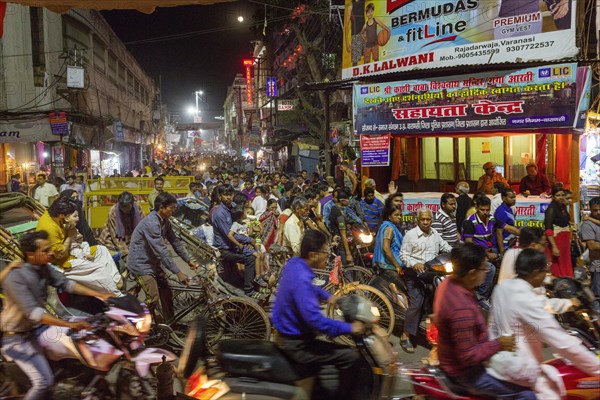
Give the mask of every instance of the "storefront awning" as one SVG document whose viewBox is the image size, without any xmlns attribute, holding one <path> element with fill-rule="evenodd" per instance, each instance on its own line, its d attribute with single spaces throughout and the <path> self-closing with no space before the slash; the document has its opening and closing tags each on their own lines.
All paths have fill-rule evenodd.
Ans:
<svg viewBox="0 0 600 400">
<path fill-rule="evenodd" d="M 170 7 L 188 5 L 206 5 L 229 2 L 234 0 L 65 0 L 19 0 L 10 2 L 27 6 L 36 7 L 44 7 L 54 12 L 61 13 L 66 12 L 72 8 L 81 8 L 101 10 L 132 9 L 149 14 L 155 11 L 156 7 Z"/>
<path fill-rule="evenodd" d="M 62 137 L 52 134 L 49 120 L 46 116 L 42 118 L 30 120 L 22 120 L 0 121 L 0 143 L 28 142 L 47 141 L 60 141 Z"/>
</svg>

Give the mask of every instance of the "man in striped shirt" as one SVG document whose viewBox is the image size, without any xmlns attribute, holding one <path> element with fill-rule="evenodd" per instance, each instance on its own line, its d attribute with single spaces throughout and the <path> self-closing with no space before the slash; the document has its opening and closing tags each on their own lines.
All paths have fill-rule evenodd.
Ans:
<svg viewBox="0 0 600 400">
<path fill-rule="evenodd" d="M 375 192 L 373 188 L 367 187 L 364 191 L 364 197 L 361 201 L 361 205 L 363 209 L 364 213 L 364 221 L 367 225 L 372 233 L 377 233 L 381 220 L 384 204 L 379 200 L 375 196 Z"/>
<path fill-rule="evenodd" d="M 453 193 L 443 193 L 440 204 L 441 208 L 436 214 L 431 227 L 436 230 L 446 242 L 453 247 L 460 242 L 460 238 L 458 232 L 455 213 L 457 206 L 457 202 Z"/>
<path fill-rule="evenodd" d="M 495 219 L 490 214 L 490 208 L 491 202 L 488 197 L 483 197 L 478 200 L 476 207 L 476 213 L 466 219 L 463 223 L 462 238 L 465 243 L 473 243 L 482 247 L 486 250 L 486 256 L 489 270 L 483 283 L 477 290 L 480 307 L 487 310 L 491 307 L 487 299 L 493 284 L 493 280 L 496 268 L 492 262 L 498 259 L 498 255 L 494 252 L 493 247 L 495 228 Z"/>
</svg>

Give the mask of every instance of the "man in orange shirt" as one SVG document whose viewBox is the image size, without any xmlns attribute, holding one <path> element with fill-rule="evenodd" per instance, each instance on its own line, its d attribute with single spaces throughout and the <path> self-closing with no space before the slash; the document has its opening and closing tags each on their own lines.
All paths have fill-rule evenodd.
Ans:
<svg viewBox="0 0 600 400">
<path fill-rule="evenodd" d="M 479 179 L 477 185 L 477 191 L 481 191 L 487 194 L 493 194 L 494 183 L 499 182 L 503 183 L 506 188 L 510 187 L 506 179 L 499 173 L 495 171 L 495 166 L 493 162 L 486 162 L 483 166 L 485 173 Z"/>
</svg>

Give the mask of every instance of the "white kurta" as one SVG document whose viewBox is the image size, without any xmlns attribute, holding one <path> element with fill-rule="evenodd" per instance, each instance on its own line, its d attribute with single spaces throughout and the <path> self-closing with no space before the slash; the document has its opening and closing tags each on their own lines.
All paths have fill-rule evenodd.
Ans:
<svg viewBox="0 0 600 400">
<path fill-rule="evenodd" d="M 533 386 L 538 398 L 546 400 L 559 399 L 564 388 L 556 370 L 548 365 L 543 365 L 543 347 L 544 343 L 555 349 L 558 354 L 574 363 L 579 369 L 592 376 L 600 376 L 600 364 L 596 356 L 581 344 L 580 340 L 568 334 L 559 324 L 553 315 L 546 310 L 547 298 L 535 292 L 534 288 L 525 280 L 517 278 L 506 280 L 495 288 L 492 297 L 492 309 L 490 315 L 489 332 L 491 340 L 503 335 L 515 334 L 517 342 L 517 353 L 522 371 L 535 371 L 536 380 Z M 510 371 L 495 367 L 488 371 L 495 377 L 522 385 L 528 383 L 517 379 Z M 496 364 L 502 367 L 501 354 L 496 360 L 492 359 L 492 366 L 495 361 L 500 361 Z"/>
</svg>

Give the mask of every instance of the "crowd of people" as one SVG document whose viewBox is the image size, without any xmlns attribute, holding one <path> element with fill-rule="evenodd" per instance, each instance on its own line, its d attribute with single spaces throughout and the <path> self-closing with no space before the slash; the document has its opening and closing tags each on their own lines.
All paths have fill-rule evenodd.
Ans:
<svg viewBox="0 0 600 400">
<path fill-rule="evenodd" d="M 521 398 L 532 398 L 532 382 L 524 389 L 497 382 L 507 377 L 490 376 L 480 365 L 502 350 L 515 349 L 514 333 L 510 341 L 504 328 L 494 331 L 495 340 L 489 340 L 485 322 L 478 314 L 482 308 L 505 321 L 521 319 L 521 315 L 497 312 L 512 301 L 504 288 L 514 285 L 514 291 L 530 297 L 529 288 L 539 286 L 537 278 L 547 271 L 558 277 L 573 275 L 572 242 L 588 250 L 595 294 L 600 296 L 600 197 L 590 200 L 591 213 L 581 226 L 581 235 L 570 236 L 576 231 L 570 222 L 570 192 L 560 186 L 551 187 L 534 165 L 529 165 L 520 187 L 522 195 L 548 194 L 552 199 L 545 212 L 544 229 L 532 227 L 518 228 L 515 223 L 515 192 L 491 164 L 484 165 L 485 174 L 479 179 L 475 195 L 471 198 L 468 182 L 458 182 L 455 193 L 443 193 L 438 213 L 424 207 L 416 211 L 414 228 L 405 224 L 403 196 L 391 181 L 386 197 L 377 191 L 377 181 L 358 177 L 347 162 L 340 165 L 338 180 L 305 171 L 292 175 L 247 168 L 233 159 L 211 160 L 200 174 L 195 159 L 183 156 L 165 160 L 162 165 L 147 165 L 134 175 L 154 176 L 153 190 L 143 200 L 124 190 L 110 210 L 104 228 L 96 237 L 81 213 L 85 187 L 75 174 L 69 174 L 58 190 L 41 172 L 32 196 L 48 207 L 37 225 L 38 236 L 28 236 L 23 248 L 29 265 L 42 265 L 51 262 L 62 269 L 65 277 L 90 289 L 71 290 L 76 294 L 103 292 L 103 296 L 121 296 L 122 276 L 115 261 L 120 257 L 144 290 L 147 304 L 157 321 L 167 322 L 173 315 L 172 295 L 166 275 L 168 270 L 186 285 L 190 280 L 171 257 L 166 241 L 193 271 L 198 266 L 174 232 L 169 219 L 177 211 L 178 199 L 168 192 L 168 176 L 194 175 L 185 198 L 201 204 L 207 215 L 206 240 L 221 252 L 225 278 L 238 284 L 249 297 L 260 298 L 270 277 L 265 256 L 273 246 L 286 246 L 294 256 L 284 268 L 273 311 L 273 322 L 281 336 L 283 345 L 302 364 L 336 363 L 344 371 L 343 379 L 351 380 L 355 357 L 337 348 L 312 344 L 315 330 L 334 336 L 363 330 L 365 326 L 330 322 L 318 312 L 318 300 L 337 301 L 321 291 L 313 291 L 313 268 L 323 268 L 325 258 L 334 246 L 344 266 L 353 264 L 355 255 L 349 245 L 352 225 L 364 225 L 374 234 L 373 270 L 398 287 L 406 288 L 409 303 L 400 344 L 406 352 L 415 352 L 417 331 L 422 318 L 425 288 L 420 276 L 427 263 L 442 253 L 451 253 L 455 270 L 453 278 L 444 282 L 437 292 L 434 307 L 440 338 L 440 365 L 453 379 L 488 393 L 523 391 Z M 2 273 L 12 283 L 18 275 L 11 270 L 26 271 L 13 265 Z M 22 365 L 34 375 L 40 371 L 37 362 Z M 147 199 L 151 211 L 145 217 L 139 202 Z M 19 335 L 21 331 L 6 326 L 4 313 L 2 329 Z M 21 298 L 7 291 L 8 304 Z M 571 354 L 578 345 L 571 342 L 566 352 Z M 545 316 L 540 322 L 556 329 Z M 36 255 L 43 246 L 46 258 Z M 519 279 L 530 285 L 509 283 Z M 501 285 L 493 288 L 496 274 Z M 529 349 L 534 359 L 539 349 Z M 38 304 L 42 297 L 34 298 L 32 304 Z M 20 188 L 11 181 L 13 192 Z M 558 339 L 543 337 L 553 344 Z M 154 312 L 160 302 L 161 314 Z M 78 302 L 75 294 L 69 301 Z"/>
</svg>

